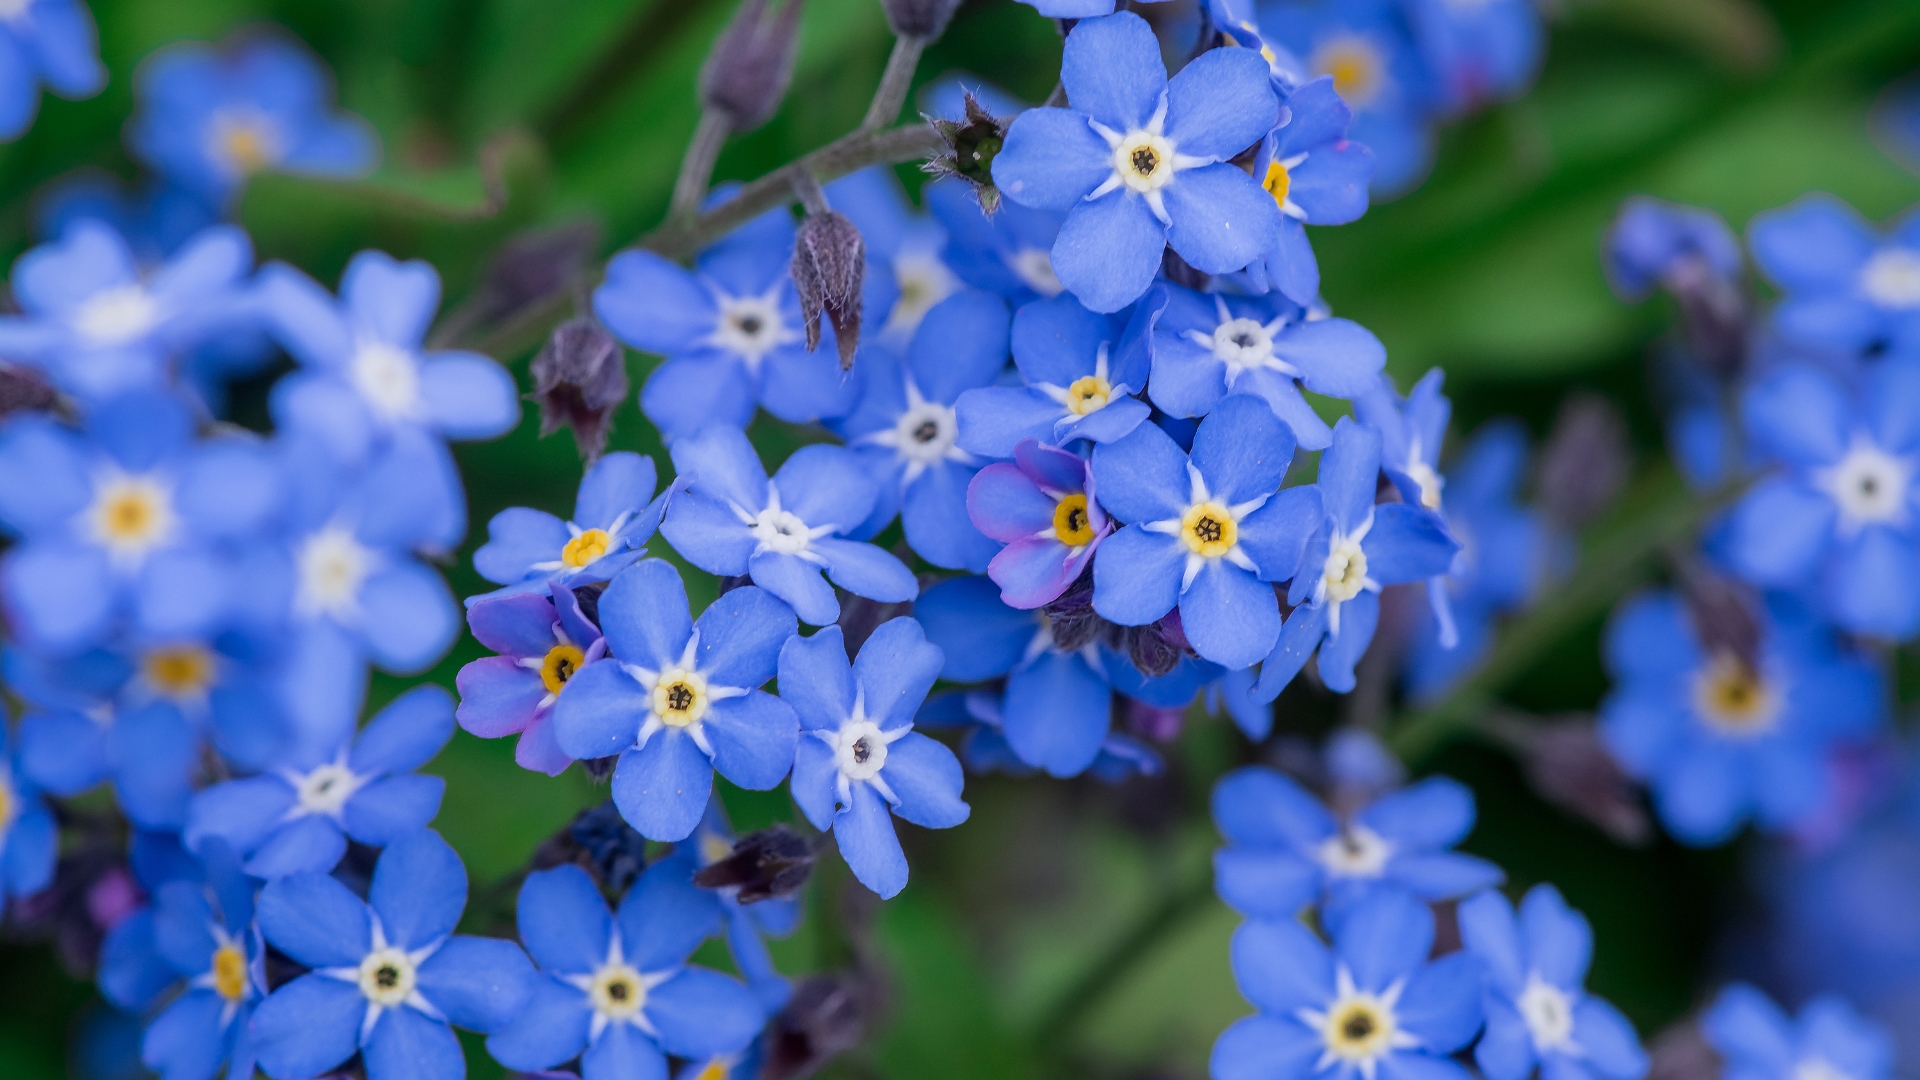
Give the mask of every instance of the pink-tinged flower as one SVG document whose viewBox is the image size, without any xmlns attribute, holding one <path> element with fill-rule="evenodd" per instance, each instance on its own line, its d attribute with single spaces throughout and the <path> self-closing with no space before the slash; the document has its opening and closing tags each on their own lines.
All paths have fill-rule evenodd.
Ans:
<svg viewBox="0 0 1920 1080">
<path fill-rule="evenodd" d="M 996 463 L 981 470 L 969 484 L 966 507 L 975 526 L 988 537 L 1007 545 L 989 562 L 988 575 L 1002 589 L 1002 600 L 1012 608 L 1033 609 L 1051 602 L 1078 578 L 1114 525 L 1095 499 L 1092 471 L 1084 459 L 1028 438 L 1015 447 L 1013 463 Z"/>
<path fill-rule="evenodd" d="M 554 704 L 570 680 L 583 668 L 605 656 L 607 647 L 596 625 L 586 617 L 571 589 L 556 583 L 550 593 L 522 593 L 481 600 L 468 609 L 469 627 L 477 640 L 501 655 L 473 661 L 463 667 L 455 680 L 462 699 L 455 715 L 461 727 L 484 739 L 519 733 L 515 759 L 522 767 L 556 776 L 574 760 L 559 747 L 550 724 Z"/>
</svg>

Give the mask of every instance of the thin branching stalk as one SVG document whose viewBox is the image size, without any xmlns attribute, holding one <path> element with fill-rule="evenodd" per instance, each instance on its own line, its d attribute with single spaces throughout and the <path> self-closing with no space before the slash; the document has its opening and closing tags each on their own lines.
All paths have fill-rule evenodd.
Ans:
<svg viewBox="0 0 1920 1080">
<path fill-rule="evenodd" d="M 707 191 L 717 158 L 730 132 L 730 123 L 716 110 L 709 108 L 703 111 L 682 162 L 676 181 L 669 212 L 669 220 L 680 220 L 696 214 Z"/>
<path fill-rule="evenodd" d="M 925 39 L 911 36 L 897 38 L 878 87 L 859 131 L 866 132 L 878 131 L 892 125 L 898 117 L 907 97 L 921 54 L 927 43 Z"/>
</svg>

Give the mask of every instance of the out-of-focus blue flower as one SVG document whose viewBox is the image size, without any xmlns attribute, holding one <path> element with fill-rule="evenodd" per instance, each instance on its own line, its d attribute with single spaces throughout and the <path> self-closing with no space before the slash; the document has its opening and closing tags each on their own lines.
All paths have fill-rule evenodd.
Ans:
<svg viewBox="0 0 1920 1080">
<path fill-rule="evenodd" d="M 619 755 L 612 782 L 612 796 L 623 817 L 648 839 L 677 842 L 692 833 L 707 806 L 714 770 L 745 789 L 773 789 L 790 769 L 798 729 L 792 708 L 759 688 L 774 676 L 781 647 L 798 628 L 792 612 L 765 589 L 744 586 L 721 595 L 694 621 L 678 571 L 662 560 L 643 560 L 616 577 L 599 599 L 599 622 L 615 663 L 594 663 L 577 672 L 554 707 L 553 732 L 561 749 L 578 760 Z"/>
<path fill-rule="evenodd" d="M 1650 1063 L 1630 1022 L 1611 1004 L 1586 992 L 1584 986 L 1592 951 L 1592 931 L 1585 917 L 1568 907 L 1555 887 L 1543 883 L 1527 892 L 1517 915 L 1507 898 L 1490 890 L 1461 903 L 1457 917 L 1466 950 L 1482 963 L 1486 980 L 1486 1031 L 1475 1047 L 1475 1060 L 1489 1080 L 1528 1080 L 1538 1067 L 1543 1076 L 1593 1076 L 1605 1080 L 1640 1080 Z"/>
<path fill-rule="evenodd" d="M 474 568 L 487 579 L 510 587 L 506 591 L 545 591 L 548 583 L 565 586 L 608 580 L 643 555 L 645 544 L 659 525 L 669 493 L 654 499 L 655 467 L 652 459 L 626 451 L 604 455 L 587 470 L 581 482 L 573 521 L 563 521 L 548 512 L 517 506 L 500 511 L 488 522 L 489 540 L 474 553 Z M 480 597 L 467 600 L 470 608 Z"/>
<path fill-rule="evenodd" d="M 121 235 L 139 267 L 152 268 L 166 261 L 194 236 L 221 221 L 219 213 L 194 194 L 154 177 L 131 183 L 96 167 L 81 167 L 51 181 L 33 198 L 34 235 L 43 242 L 59 241 L 69 227 L 83 220 L 95 220 Z"/>
<path fill-rule="evenodd" d="M 195 441 L 187 409 L 172 397 L 142 392 L 117 396 L 88 411 L 85 432 L 76 432 L 43 415 L 18 415 L 0 431 L 0 518 L 19 539 L 3 569 L 6 600 L 25 644 L 67 655 L 101 643 L 122 617 L 149 637 L 203 634 L 227 616 L 238 585 L 224 556 L 228 548 L 261 530 L 280 503 L 282 483 L 268 456 L 254 440 L 242 436 Z"/>
<path fill-rule="evenodd" d="M 1335 91 L 1332 77 L 1324 75 L 1296 89 L 1285 100 L 1288 120 L 1263 141 L 1252 173 L 1283 212 L 1273 249 L 1249 266 L 1249 274 L 1258 288 L 1274 288 L 1298 305 L 1311 306 L 1318 300 L 1320 279 L 1317 262 L 1304 230 L 1306 223 L 1318 226 L 1348 224 L 1365 214 L 1375 163 L 1371 149 L 1347 138 L 1353 112 Z"/>
<path fill-rule="evenodd" d="M 1333 444 L 1321 457 L 1318 484 L 1325 520 L 1304 551 L 1290 589 L 1289 602 L 1296 606 L 1262 667 L 1256 694 L 1270 701 L 1288 684 L 1318 646 L 1320 677 L 1329 688 L 1344 693 L 1355 687 L 1354 667 L 1372 639 L 1378 624 L 1381 587 L 1433 578 L 1448 571 L 1460 546 L 1433 511 L 1400 503 L 1374 504 L 1380 465 L 1380 437 L 1374 430 L 1343 417 L 1335 427 Z"/>
<path fill-rule="evenodd" d="M 160 953 L 155 938 L 155 911 L 151 905 L 140 904 L 107 930 L 100 949 L 95 980 L 102 996 L 117 1009 L 141 1013 L 179 980 L 179 973 Z M 132 832 L 127 861 L 136 886 L 149 897 L 159 895 L 171 882 L 184 881 L 203 885 L 207 879 L 205 866 L 181 845 L 177 833 L 148 831 L 135 828 Z M 230 866 L 233 861 L 229 851 L 224 858 Z"/>
<path fill-rule="evenodd" d="M 1052 266 L 1051 250 L 1067 211 L 1035 209 L 1005 200 L 991 217 L 984 213 L 965 181 L 950 180 L 930 183 L 923 191 L 929 209 L 945 228 L 948 239 L 943 253 L 946 264 L 966 284 L 999 294 L 1015 304 L 1058 296 L 1064 289 Z"/>
<path fill-rule="evenodd" d="M 169 702 L 155 702 L 123 711 L 104 704 L 91 714 L 71 711 L 29 712 L 22 720 L 19 732 L 21 767 L 44 792 L 63 797 L 76 796 L 109 781 L 120 809 L 134 824 L 147 829 L 178 829 L 185 823 L 188 804 L 194 793 L 194 779 L 201 766 L 201 739 L 181 711 Z"/>
<path fill-rule="evenodd" d="M 1789 1080 L 1796 1077 L 1846 1077 L 1850 1080 L 1890 1080 L 1895 1063 L 1892 1039 L 1881 1026 L 1865 1018 L 1843 999 L 1828 995 L 1808 1001 L 1797 1018 L 1791 1017 L 1759 990 L 1743 983 L 1728 986 L 1700 1018 L 1700 1032 L 1725 1064 L 1727 1074 L 1755 1080 Z"/>
<path fill-rule="evenodd" d="M 5 724 L 0 724 L 0 908 L 10 899 L 35 894 L 51 883 L 58 851 L 57 826 L 39 792 L 22 770 Z"/>
<path fill-rule="evenodd" d="M 1836 623 L 1852 632 L 1899 639 L 1920 631 L 1920 456 L 1920 428 L 1912 419 L 1920 413 L 1920 356 L 1888 359 L 1861 374 L 1858 388 L 1850 388 L 1831 372 L 1805 363 L 1785 363 L 1749 386 L 1740 402 L 1747 435 L 1753 446 L 1785 468 L 1752 486 L 1732 512 L 1725 550 L 1736 572 L 1765 587 L 1808 591 Z"/>
<path fill-rule="evenodd" d="M 262 170 L 329 179 L 352 179 L 368 174 L 379 160 L 379 139 L 363 118 L 334 109 L 332 80 L 322 63 L 297 41 L 281 35 L 243 32 L 218 48 L 201 43 L 181 43 L 159 50 L 144 61 L 135 77 L 136 110 L 125 135 L 132 154 L 168 179 L 221 206 L 231 203 L 251 175 Z"/>
<path fill-rule="evenodd" d="M 883 623 L 867 640 L 852 666 L 847 661 L 843 634 L 831 625 L 806 638 L 791 637 L 779 655 L 780 693 L 799 716 L 802 729 L 790 787 L 792 797 L 816 828 L 833 832 L 842 855 L 858 880 L 886 900 L 905 888 L 909 870 L 890 815 L 927 828 L 951 828 L 966 820 L 971 808 L 960 798 L 964 780 L 959 762 L 945 745 L 912 730 L 914 716 L 941 670 L 944 658 L 914 619 L 902 617 Z"/>
<path fill-rule="evenodd" d="M 415 772 L 443 748 L 454 732 L 453 701 L 444 689 L 425 684 L 403 694 L 374 717 L 350 743 L 343 741 L 329 754 L 294 753 L 282 767 L 259 776 L 216 784 L 196 795 L 188 811 L 185 840 L 196 851 L 216 837 L 242 856 L 247 873 L 263 878 L 277 878 L 300 871 L 330 871 L 346 850 L 347 837 L 380 847 L 423 828 L 437 814 L 445 787 L 444 778 Z"/>
<path fill-rule="evenodd" d="M 901 347 L 912 337 L 929 310 L 963 287 L 941 255 L 947 243 L 946 231 L 928 215 L 915 213 L 891 168 L 872 165 L 826 185 L 825 190 L 834 208 L 852 220 L 861 233 L 870 265 L 890 274 L 897 298 L 882 320 L 878 311 L 869 312 L 879 341 Z"/>
<path fill-rule="evenodd" d="M 1420 1076 L 1437 1080 L 1466 1080 L 1471 1074 L 1449 1056 L 1464 1047 L 1482 1027 L 1482 976 L 1477 960 L 1460 951 L 1428 962 L 1434 936 L 1434 919 L 1428 907 L 1402 894 L 1371 897 L 1331 926 L 1332 949 L 1298 921 L 1255 919 L 1242 924 L 1232 939 L 1232 962 L 1238 989 L 1260 1012 L 1236 1021 L 1216 1041 L 1209 1063 L 1214 1080 L 1306 1080 L 1337 1068 L 1339 1078 Z"/>
<path fill-rule="evenodd" d="M 1113 525 L 1095 497 L 1092 472 L 1084 458 L 1025 439 L 1014 447 L 1014 463 L 995 463 L 981 470 L 968 485 L 967 509 L 976 529 L 1005 546 L 988 562 L 988 575 L 1000 589 L 1003 603 L 1021 609 L 1039 608 L 1058 598 L 1082 574 Z"/>
<path fill-rule="evenodd" d="M 606 656 L 607 646 L 597 626 L 585 616 L 573 591 L 555 582 L 546 596 L 528 592 L 479 600 L 468 609 L 468 624 L 476 639 L 500 655 L 475 660 L 463 666 L 455 681 L 461 700 L 455 715 L 461 727 L 483 739 L 519 734 L 514 760 L 524 768 L 556 776 L 575 760 L 560 747 L 551 721 L 553 706 L 576 674 Z"/>
<path fill-rule="evenodd" d="M 1433 77 L 1416 47 L 1402 7 L 1393 0 L 1274 0 L 1259 6 L 1258 17 L 1264 37 L 1303 59 L 1309 78 L 1332 77 L 1334 90 L 1353 113 L 1349 138 L 1368 147 L 1376 157 L 1371 189 L 1376 196 L 1396 196 L 1415 186 L 1428 170 L 1434 149 L 1429 120 L 1434 106 Z"/>
<path fill-rule="evenodd" d="M 1019 777 L 1039 776 L 1043 771 L 1025 762 L 1010 746 L 1004 732 L 1004 693 L 990 689 L 935 695 L 915 717 L 916 727 L 930 728 L 964 728 L 960 757 L 969 771 L 982 774 L 1000 772 Z M 1165 770 L 1165 763 L 1158 751 L 1140 739 L 1123 732 L 1110 731 L 1085 774 L 1108 784 L 1117 784 L 1136 776 L 1157 776 Z"/>
<path fill-rule="evenodd" d="M 266 994 L 265 949 L 254 919 L 254 881 L 242 874 L 228 851 L 209 852 L 206 881 L 172 881 L 161 887 L 154 899 L 154 941 L 157 953 L 185 983 L 184 990 L 149 1024 L 142 1042 L 142 1061 L 169 1080 L 211 1080 L 225 1063 L 228 1080 L 253 1076 L 254 1054 L 247 1027 L 252 1010 Z"/>
<path fill-rule="evenodd" d="M 660 531 L 682 557 L 707 572 L 727 576 L 749 575 L 755 583 L 790 605 L 804 622 L 822 626 L 838 619 L 839 603 L 821 573 L 853 594 L 890 604 L 909 600 L 919 591 L 912 573 L 894 556 L 872 545 L 844 539 L 868 519 L 877 497 L 876 485 L 855 454 L 837 446 L 807 446 L 794 453 L 769 480 L 753 446 L 739 429 L 717 424 L 673 445 L 672 459 L 679 476 L 692 486 L 673 500 Z"/>
<path fill-rule="evenodd" d="M 1605 661 L 1617 684 L 1600 708 L 1601 737 L 1629 774 L 1651 786 L 1656 809 L 1666 829 L 1683 842 L 1703 846 L 1723 843 L 1750 817 L 1768 831 L 1786 829 L 1819 809 L 1828 796 L 1828 758 L 1837 743 L 1869 736 L 1883 723 L 1883 683 L 1869 660 L 1836 643 L 1829 628 L 1777 596 L 1766 605 L 1761 648 L 1752 662 L 1724 648 L 1707 651 L 1675 595 L 1656 592 L 1631 599 L 1616 612 L 1607 631 Z"/>
<path fill-rule="evenodd" d="M 1149 370 L 1145 322 L 1091 312 L 1069 295 L 1022 305 L 1012 322 L 1011 349 L 1025 387 L 983 386 L 963 393 L 957 405 L 960 444 L 965 450 L 995 458 L 1009 458 L 1022 440 L 1033 439 L 1048 445 L 1067 446 L 1083 439 L 1099 444 L 1122 438 L 1148 417 L 1150 409 L 1134 396 L 1146 385 Z"/>
<path fill-rule="evenodd" d="M 56 241 L 31 250 L 14 265 L 11 285 L 23 315 L 0 315 L 0 347 L 9 357 L 39 367 L 62 389 L 93 402 L 131 389 L 155 391 L 166 387 L 174 354 L 248 323 L 241 283 L 251 268 L 253 251 L 245 232 L 233 226 L 213 226 L 196 233 L 163 265 L 143 268 L 123 237 L 112 227 L 90 217 L 72 221 Z"/>
<path fill-rule="evenodd" d="M 528 875 L 519 895 L 518 918 L 521 938 L 540 970 L 525 1005 L 513 1020 L 488 1038 L 488 1052 L 511 1069 L 550 1069 L 580 1056 L 583 1074 L 598 1078 L 666 1077 L 666 1057 L 703 1058 L 743 1051 L 759 1032 L 766 1015 L 750 990 L 732 977 L 686 962 L 695 948 L 720 928 L 719 899 L 691 884 L 691 864 L 670 858 L 650 867 L 612 914 L 587 872 L 570 865 Z"/>
<path fill-rule="evenodd" d="M 1069 211 L 1052 251 L 1051 266 L 1064 286 L 1093 311 L 1115 312 L 1136 300 L 1155 279 L 1168 243 L 1192 266 L 1205 273 L 1235 272 L 1270 250 L 1282 217 L 1273 200 L 1229 160 L 1265 137 L 1279 123 L 1280 105 L 1263 58 L 1251 51 L 1230 47 L 1204 52 L 1168 81 L 1155 36 L 1141 17 L 1124 12 L 1078 23 L 1068 37 L 1060 77 L 1075 108 L 1034 108 L 1016 117 L 992 166 L 995 183 L 1008 200 L 1037 209 Z"/>
<path fill-rule="evenodd" d="M 436 833 L 422 829 L 390 845 L 377 862 L 366 903 L 335 879 L 316 873 L 299 873 L 268 883 L 260 898 L 257 921 L 268 943 L 310 971 L 276 989 L 255 1011 L 249 1030 L 260 1067 L 276 1080 L 294 1080 L 327 1072 L 360 1052 L 369 1080 L 457 1080 L 465 1075 L 464 1057 L 450 1024 L 487 1034 L 516 1021 L 529 1001 L 536 976 L 520 946 L 510 941 L 452 934 L 467 901 L 467 875 L 457 855 Z"/>
<path fill-rule="evenodd" d="M 1606 233 L 1602 261 L 1610 285 L 1620 298 L 1634 303 L 1645 299 L 1657 288 L 1671 285 L 1697 275 L 1710 275 L 1729 280 L 1738 279 L 1743 264 L 1739 240 L 1718 213 L 1705 208 L 1677 204 L 1638 195 L 1627 200 Z"/>
<path fill-rule="evenodd" d="M 1159 286 L 1141 305 L 1150 309 L 1164 304 L 1152 334 L 1153 365 L 1149 392 L 1156 406 L 1174 417 L 1204 417 L 1227 395 L 1244 394 L 1260 397 L 1291 430 L 1301 449 L 1323 450 L 1331 443 L 1331 430 L 1301 395 L 1301 384 L 1318 394 L 1355 399 L 1377 385 L 1385 360 L 1385 348 L 1372 333 L 1348 319 L 1320 318 L 1281 296 L 1247 297 L 1202 294 L 1177 286 Z"/>
<path fill-rule="evenodd" d="M 1920 349 L 1920 219 L 1904 218 L 1882 237 L 1852 208 L 1832 195 L 1815 192 L 1787 206 L 1754 217 L 1747 236 L 1754 262 L 1784 295 L 1774 309 L 1773 322 L 1785 337 L 1802 344 L 1866 354 L 1885 352 L 1909 353 Z"/>
<path fill-rule="evenodd" d="M 1497 885 L 1504 879 L 1500 869 L 1487 861 L 1450 850 L 1472 831 L 1476 814 L 1472 791 L 1447 777 L 1433 777 L 1381 796 L 1343 822 L 1296 782 L 1272 769 L 1253 765 L 1231 772 L 1218 782 L 1211 797 L 1214 820 L 1228 844 L 1214 853 L 1216 889 L 1229 906 L 1253 918 L 1292 920 L 1309 904 L 1323 904 L 1330 913 L 1347 910 L 1383 892 L 1407 894 L 1428 901 L 1456 899 Z"/>
<path fill-rule="evenodd" d="M 854 404 L 858 383 L 840 371 L 830 327 L 823 330 L 819 349 L 806 350 L 801 309 L 789 270 L 795 235 L 793 221 L 783 207 L 756 218 L 700 255 L 691 271 L 644 248 L 619 252 L 608 265 L 605 281 L 594 293 L 594 314 L 628 346 L 666 358 L 648 377 L 641 393 L 641 409 L 669 442 L 693 434 L 712 421 L 743 427 L 751 420 L 756 403 L 781 420 L 808 423 L 844 415 Z M 892 276 L 876 271 L 865 274 L 862 302 L 866 312 L 892 310 Z"/>
<path fill-rule="evenodd" d="M 739 885 L 713 889 L 720 901 L 724 919 L 724 931 L 734 963 L 765 1010 L 770 1014 L 784 1007 L 791 995 L 790 982 L 776 970 L 763 936 L 786 937 L 798 927 L 801 905 L 798 896 L 773 896 L 745 905 L 738 900 Z M 736 838 L 718 793 L 714 794 L 695 834 L 675 851 L 673 859 L 687 858 L 693 868 L 702 869 L 729 858 L 733 853 Z"/>
<path fill-rule="evenodd" d="M 1434 77 L 1438 108 L 1457 116 L 1522 94 L 1535 77 L 1545 54 L 1545 31 L 1541 12 L 1531 0 L 1495 0 L 1465 5 L 1445 0 L 1412 0 L 1407 10 L 1416 41 Z"/>
<path fill-rule="evenodd" d="M 21 0 L 0 11 L 0 143 L 16 139 L 30 127 L 38 111 L 41 84 L 63 97 L 79 99 L 93 96 L 107 83 L 107 72 L 97 53 L 97 34 L 91 15 L 80 0 Z"/>
<path fill-rule="evenodd" d="M 924 314 L 902 361 L 876 347 L 863 353 L 859 378 L 864 387 L 858 405 L 836 427 L 875 478 L 878 493 L 873 508 L 853 535 L 870 538 L 900 515 L 908 544 L 923 558 L 937 566 L 982 571 L 999 547 L 972 525 L 966 510 L 967 488 L 984 461 L 956 444 L 961 429 L 954 403 L 997 379 L 1007 359 L 1009 315 L 1005 302 L 990 293 L 968 290 L 949 297 Z"/>
</svg>

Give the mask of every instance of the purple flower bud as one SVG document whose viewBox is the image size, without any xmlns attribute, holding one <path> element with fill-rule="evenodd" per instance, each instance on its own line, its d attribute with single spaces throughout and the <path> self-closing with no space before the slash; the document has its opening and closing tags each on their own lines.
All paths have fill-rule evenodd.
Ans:
<svg viewBox="0 0 1920 1080">
<path fill-rule="evenodd" d="M 1648 1045 L 1650 1064 L 1646 1080 L 1704 1080 L 1722 1076 L 1725 1071 L 1724 1062 L 1708 1041 L 1695 1020 L 1686 1019 L 1672 1025 L 1653 1038 Z"/>
<path fill-rule="evenodd" d="M 625 354 L 620 344 L 595 321 L 584 316 L 559 325 L 530 367 L 535 384 L 534 397 L 541 410 L 541 436 L 549 435 L 564 426 L 571 427 L 581 456 L 589 462 L 596 461 L 605 448 L 612 413 L 625 398 L 629 388 L 625 367 Z"/>
<path fill-rule="evenodd" d="M 477 292 L 481 309 L 475 316 L 477 322 L 492 323 L 512 316 L 528 306 L 566 291 L 583 271 L 589 258 L 600 247 L 601 229 L 598 223 L 587 219 L 552 228 L 524 231 L 509 239 L 489 262 Z"/>
<path fill-rule="evenodd" d="M 810 876 L 815 857 L 811 844 L 787 827 L 777 826 L 745 835 L 735 843 L 731 855 L 700 870 L 694 876 L 694 883 L 703 888 L 739 887 L 735 898 L 742 904 L 750 904 L 771 898 L 791 896 L 803 888 Z"/>
<path fill-rule="evenodd" d="M 890 27 L 896 36 L 929 40 L 937 38 L 943 33 L 960 4 L 960 0 L 881 0 Z"/>
<path fill-rule="evenodd" d="M 798 982 L 786 1006 L 772 1019 L 759 1080 L 796 1080 L 810 1076 L 835 1056 L 858 1045 L 865 1031 L 867 984 L 853 975 L 813 975 Z"/>
<path fill-rule="evenodd" d="M 25 366 L 0 361 L 0 417 L 23 411 L 49 411 L 57 405 L 57 393 L 39 372 Z"/>
<path fill-rule="evenodd" d="M 530 861 L 529 870 L 541 870 L 569 864 L 579 865 L 612 892 L 623 893 L 646 867 L 645 839 L 623 820 L 612 801 L 608 800 L 597 807 L 582 811 L 566 826 L 541 843 Z M 605 759 L 610 772 L 613 759 Z"/>
<path fill-rule="evenodd" d="M 704 107 L 721 115 L 733 133 L 755 129 L 772 117 L 789 85 L 797 52 L 797 26 L 805 0 L 787 0 L 778 12 L 769 12 L 769 0 L 744 0 L 732 21 L 717 39 L 701 70 L 698 95 Z"/>
<path fill-rule="evenodd" d="M 808 215 L 798 230 L 792 264 L 792 276 L 802 305 L 808 350 L 816 349 L 820 338 L 819 320 L 824 311 L 835 330 L 842 370 L 850 369 L 859 339 L 861 320 L 861 291 L 864 279 L 865 259 L 864 241 L 853 222 L 837 212 L 827 210 Z"/>
<path fill-rule="evenodd" d="M 1679 565 L 1677 575 L 1681 597 L 1704 652 L 1710 657 L 1728 653 L 1751 670 L 1758 667 L 1763 630 L 1757 594 L 1750 586 L 1714 571 L 1699 559 L 1690 557 Z"/>
<path fill-rule="evenodd" d="M 1627 480 L 1631 462 L 1625 421 L 1609 401 L 1593 394 L 1573 394 L 1564 401 L 1541 454 L 1535 483 L 1542 509 L 1561 527 L 1574 531 L 1592 522 L 1609 507 Z"/>
<path fill-rule="evenodd" d="M 1650 834 L 1650 822 L 1631 781 L 1605 747 L 1593 722 L 1585 717 L 1527 724 L 1523 726 L 1522 763 L 1531 787 L 1545 800 L 1595 825 L 1619 843 L 1633 845 L 1644 843 Z"/>
</svg>

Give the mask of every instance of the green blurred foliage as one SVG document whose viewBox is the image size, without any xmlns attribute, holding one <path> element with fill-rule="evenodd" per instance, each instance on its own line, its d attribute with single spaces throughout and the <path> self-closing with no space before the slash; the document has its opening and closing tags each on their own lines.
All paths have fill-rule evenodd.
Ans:
<svg viewBox="0 0 1920 1080">
<path fill-rule="evenodd" d="M 1715 207 L 1735 225 L 1811 189 L 1831 190 L 1878 217 L 1913 203 L 1920 185 L 1877 151 L 1866 134 L 1865 109 L 1882 85 L 1920 63 L 1920 6 L 1904 0 L 1569 0 L 1558 5 L 1549 58 L 1535 92 L 1447 130 L 1432 178 L 1417 192 L 1345 228 L 1315 231 L 1329 301 L 1380 334 L 1403 381 L 1436 364 L 1448 369 L 1460 433 L 1493 414 L 1516 413 L 1541 432 L 1569 387 L 1598 389 L 1627 411 L 1643 462 L 1659 451 L 1640 358 L 1672 314 L 1662 303 L 1625 307 L 1608 295 L 1596 258 L 1600 234 L 1623 196 L 1643 192 Z M 301 36 L 337 73 L 342 104 L 374 122 L 386 150 L 378 173 L 353 185 L 261 178 L 239 210 L 259 249 L 332 282 L 353 252 L 369 245 L 435 262 L 456 304 L 504 237 L 528 226 L 590 218 L 603 224 L 607 254 L 658 221 L 695 116 L 693 85 L 707 46 L 732 12 L 730 0 L 91 0 L 113 81 L 92 101 L 48 100 L 33 132 L 0 150 L 0 255 L 10 260 L 30 245 L 33 196 L 44 182 L 81 166 L 134 175 L 118 140 L 139 61 L 157 47 L 273 22 Z M 1224 724 L 1195 715 L 1163 778 L 1110 789 L 1091 782 L 970 780 L 973 820 L 941 835 L 903 826 L 914 882 L 877 912 L 847 902 L 845 868 L 823 860 L 802 931 L 774 947 L 782 968 L 799 973 L 877 959 L 890 987 L 883 1029 L 832 1075 L 913 1078 L 1202 1075 L 1213 1035 L 1246 1008 L 1233 988 L 1225 947 L 1236 920 L 1203 890 L 1211 838 L 1205 795 L 1218 773 L 1262 754 Z M 1622 848 L 1538 800 L 1506 757 L 1461 745 L 1437 762 L 1479 791 L 1483 822 L 1467 847 L 1510 868 L 1516 887 L 1551 879 L 1594 919 L 1599 943 L 1593 981 L 1650 1034 L 1695 1004 L 1715 928 L 1737 899 L 1736 853 Z M 510 745 L 460 734 L 432 768 L 449 779 L 439 827 L 467 859 L 477 897 L 494 896 L 540 841 L 606 792 L 574 771 L 554 780 L 515 768 Z M 717 178 L 749 179 L 850 129 L 862 116 L 890 44 L 877 0 L 809 0 L 793 90 L 773 122 L 728 144 Z M 580 464 L 567 436 L 539 440 L 534 413 L 498 443 L 461 446 L 473 532 L 446 575 L 461 596 L 483 589 L 467 562 L 489 516 L 509 504 L 569 512 Z M 1061 43 L 1049 23 L 1011 0 L 971 0 L 922 64 L 920 81 L 957 68 L 1039 101 L 1053 86 Z M 0 1076 L 54 1078 L 88 988 L 61 972 L 42 946 L 0 950 Z M 1557 645 L 1509 693 L 1513 703 L 1538 710 L 1589 709 L 1603 689 L 1596 619 Z M 1302 681 L 1280 701 L 1283 733 L 1317 737 L 1347 705 Z M 784 794 L 726 792 L 743 830 L 796 817 Z M 631 400 L 617 415 L 612 446 L 665 457 Z M 1150 915 L 1157 933 L 1086 995 L 1076 991 Z M 754 433 L 773 458 L 819 433 L 766 424 Z M 426 677 L 443 685 L 483 649 L 468 639 Z M 263 418 L 264 380 L 239 392 L 241 415 Z M 371 709 L 416 681 L 376 677 Z M 469 1039 L 474 1076 L 500 1075 Z M 526 353 L 500 356 L 525 380 Z M 654 361 L 631 358 L 635 386 Z M 691 578 L 697 608 L 712 586 Z"/>
</svg>

